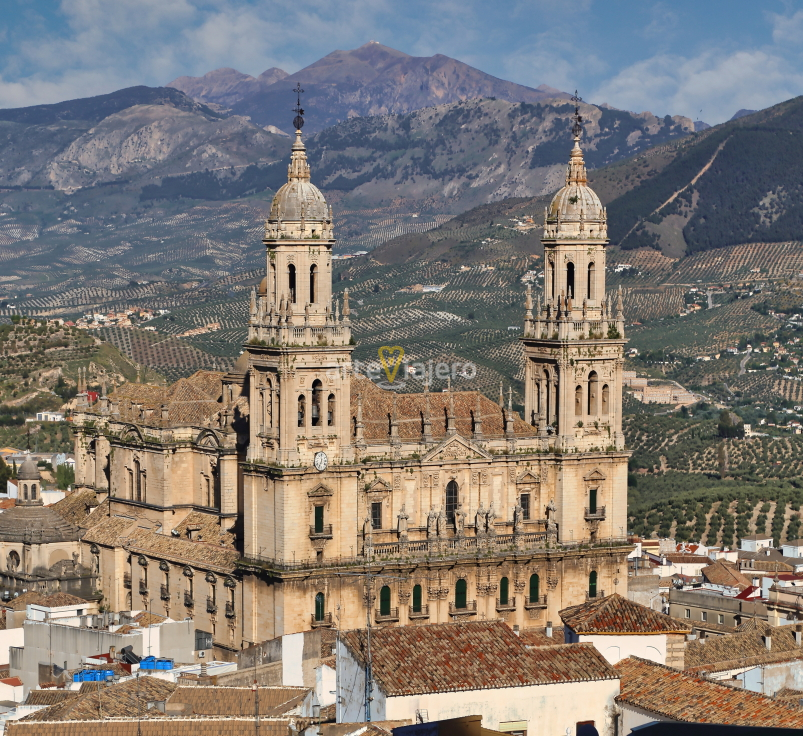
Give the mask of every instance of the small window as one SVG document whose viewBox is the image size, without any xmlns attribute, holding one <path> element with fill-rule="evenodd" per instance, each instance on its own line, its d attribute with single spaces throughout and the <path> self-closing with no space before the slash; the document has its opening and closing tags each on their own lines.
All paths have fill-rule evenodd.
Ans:
<svg viewBox="0 0 803 736">
<path fill-rule="evenodd" d="M 389 586 L 383 586 L 380 591 L 380 615 L 385 616 L 389 616 L 391 613 L 391 591 Z"/>
<path fill-rule="evenodd" d="M 598 489 L 589 489 L 589 514 L 597 514 L 597 495 Z"/>
<path fill-rule="evenodd" d="M 500 581 L 499 590 L 500 593 L 499 602 L 502 606 L 508 605 L 509 601 L 509 579 L 506 577 L 502 577 Z"/>
<path fill-rule="evenodd" d="M 414 585 L 412 593 L 412 609 L 414 613 L 421 613 L 422 609 L 422 585 Z"/>
<path fill-rule="evenodd" d="M 455 609 L 467 609 L 467 583 L 465 579 L 462 578 L 457 581 L 455 588 Z"/>
<path fill-rule="evenodd" d="M 371 521 L 373 529 L 382 529 L 382 502 L 373 502 L 371 505 Z"/>
<path fill-rule="evenodd" d="M 520 505 L 522 509 L 522 515 L 524 520 L 530 520 L 530 493 L 523 493 L 520 497 Z"/>
<path fill-rule="evenodd" d="M 314 529 L 316 534 L 322 534 L 324 530 L 324 506 L 315 506 L 314 513 Z"/>
<path fill-rule="evenodd" d="M 305 427 L 306 415 L 306 398 L 302 393 L 298 398 L 297 426 L 301 428 Z"/>
<path fill-rule="evenodd" d="M 702 611 L 701 614 L 701 619 L 703 622 L 707 622 L 708 618 L 707 617 L 707 613 L 706 611 Z"/>
<path fill-rule="evenodd" d="M 724 615 L 722 614 L 718 614 L 718 624 L 723 625 L 724 623 Z"/>
<path fill-rule="evenodd" d="M 534 603 L 538 602 L 539 598 L 540 590 L 540 582 L 538 574 L 534 574 L 530 576 L 529 585 L 529 594 L 530 602 Z"/>
<path fill-rule="evenodd" d="M 588 598 L 597 598 L 597 571 L 593 571 L 589 574 L 588 589 Z"/>
<path fill-rule="evenodd" d="M 687 608 L 684 613 L 685 613 L 685 617 L 686 619 L 690 619 L 691 617 L 691 610 Z"/>
<path fill-rule="evenodd" d="M 315 595 L 315 621 L 324 621 L 325 617 L 325 598 L 324 593 L 320 592 Z"/>
<path fill-rule="evenodd" d="M 458 506 L 458 486 L 456 481 L 452 480 L 446 485 L 445 500 L 445 513 L 449 524 L 454 524 L 455 516 Z"/>
</svg>

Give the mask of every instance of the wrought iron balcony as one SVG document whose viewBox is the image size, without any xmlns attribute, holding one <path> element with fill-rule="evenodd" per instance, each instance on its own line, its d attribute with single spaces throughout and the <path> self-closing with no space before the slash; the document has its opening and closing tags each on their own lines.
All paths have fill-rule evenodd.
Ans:
<svg viewBox="0 0 803 736">
<path fill-rule="evenodd" d="M 234 604 L 231 602 L 227 602 L 225 608 L 225 616 L 229 618 L 235 618 L 236 614 L 235 613 Z"/>
<path fill-rule="evenodd" d="M 381 613 L 380 609 L 375 609 L 375 621 L 378 623 L 395 622 L 399 622 L 399 611 L 398 607 L 391 607 L 386 614 Z"/>
<path fill-rule="evenodd" d="M 192 593 L 189 591 L 184 591 L 184 605 L 189 608 L 194 607 L 194 599 Z"/>
<path fill-rule="evenodd" d="M 148 595 L 149 591 L 147 581 L 143 580 L 139 580 L 139 593 L 143 595 Z"/>
<path fill-rule="evenodd" d="M 525 597 L 525 602 L 524 606 L 526 610 L 538 609 L 547 607 L 547 595 L 542 595 L 534 598 Z"/>
<path fill-rule="evenodd" d="M 322 618 L 316 618 L 315 614 L 311 614 L 311 625 L 313 628 L 332 627 L 333 625 L 333 618 L 331 613 L 324 613 Z"/>
<path fill-rule="evenodd" d="M 214 598 L 208 595 L 207 597 L 206 609 L 208 613 L 217 613 L 217 604 Z"/>
<path fill-rule="evenodd" d="M 496 611 L 512 611 L 516 609 L 516 597 L 509 597 L 506 602 L 502 603 L 501 599 L 496 599 Z"/>
<path fill-rule="evenodd" d="M 422 604 L 419 610 L 415 611 L 412 606 L 409 607 L 408 618 L 412 620 L 415 619 L 424 619 L 429 618 L 429 604 Z"/>
<path fill-rule="evenodd" d="M 333 529 L 332 525 L 323 525 L 320 530 L 316 530 L 316 527 L 311 525 L 310 530 L 309 536 L 313 539 L 331 539 L 333 536 Z"/>
<path fill-rule="evenodd" d="M 604 520 L 606 515 L 606 506 L 599 506 L 593 509 L 586 507 L 584 516 L 586 520 Z"/>
<path fill-rule="evenodd" d="M 593 595 L 591 592 L 586 592 L 586 599 L 587 601 L 600 599 L 605 597 L 605 592 L 601 590 L 597 590 Z"/>
<path fill-rule="evenodd" d="M 477 605 L 476 601 L 466 601 L 466 607 L 458 608 L 454 602 L 449 602 L 449 614 L 453 616 L 462 615 L 475 615 L 477 612 Z"/>
<path fill-rule="evenodd" d="M 164 584 L 160 584 L 160 599 L 164 601 L 170 601 L 170 591 L 168 585 Z"/>
<path fill-rule="evenodd" d="M 124 575 L 123 584 L 124 588 L 131 589 L 132 587 L 132 580 L 131 573 L 124 573 Z"/>
</svg>

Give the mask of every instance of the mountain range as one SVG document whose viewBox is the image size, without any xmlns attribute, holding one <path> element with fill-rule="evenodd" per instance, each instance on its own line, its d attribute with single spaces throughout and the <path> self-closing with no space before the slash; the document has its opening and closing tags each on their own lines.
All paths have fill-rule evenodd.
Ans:
<svg viewBox="0 0 803 736">
<path fill-rule="evenodd" d="M 181 77 L 167 84 L 200 101 L 228 108 L 234 114 L 246 116 L 259 126 L 272 125 L 283 130 L 289 129 L 293 117 L 290 110 L 295 99 L 292 89 L 300 82 L 304 89 L 303 107 L 308 111 L 307 131 L 318 131 L 350 118 L 391 114 L 403 114 L 427 107 L 480 98 L 496 98 L 507 101 L 535 103 L 546 99 L 569 98 L 569 94 L 545 85 L 533 88 L 499 79 L 452 58 L 439 54 L 429 57 L 416 57 L 372 41 L 354 50 L 335 51 L 292 75 L 274 67 L 255 78 L 232 69 L 218 69 L 199 77 Z"/>
</svg>

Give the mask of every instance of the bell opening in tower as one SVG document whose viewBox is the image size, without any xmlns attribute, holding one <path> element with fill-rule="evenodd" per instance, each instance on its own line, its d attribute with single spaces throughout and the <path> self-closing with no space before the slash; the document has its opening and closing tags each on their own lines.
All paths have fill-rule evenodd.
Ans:
<svg viewBox="0 0 803 736">
<path fill-rule="evenodd" d="M 569 262 L 567 265 L 567 297 L 573 299 L 575 290 L 575 268 L 573 263 Z"/>
<path fill-rule="evenodd" d="M 294 305 L 297 301 L 296 296 L 296 267 L 291 263 L 288 267 L 288 284 L 290 296 L 290 300 Z"/>
</svg>

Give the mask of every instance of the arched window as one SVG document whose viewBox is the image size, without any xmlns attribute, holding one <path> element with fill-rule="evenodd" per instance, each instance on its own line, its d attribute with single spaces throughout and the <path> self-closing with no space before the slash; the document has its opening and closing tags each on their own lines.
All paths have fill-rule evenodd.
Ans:
<svg viewBox="0 0 803 736">
<path fill-rule="evenodd" d="M 604 384 L 602 388 L 601 395 L 601 414 L 606 416 L 609 412 L 609 388 L 608 384 Z"/>
<path fill-rule="evenodd" d="M 8 553 L 7 560 L 7 566 L 10 571 L 14 571 L 18 569 L 20 565 L 20 558 L 19 553 L 13 550 Z"/>
<path fill-rule="evenodd" d="M 335 394 L 329 394 L 327 401 L 327 426 L 334 426 L 335 420 Z"/>
<path fill-rule="evenodd" d="M 587 275 L 587 296 L 589 300 L 593 300 L 596 298 L 595 279 L 595 265 L 592 261 L 588 266 Z"/>
<path fill-rule="evenodd" d="M 552 406 L 551 397 L 551 386 L 550 377 L 548 371 L 544 370 L 544 378 L 543 383 L 544 387 L 545 405 L 544 410 L 545 420 L 548 425 L 551 421 L 551 410 Z"/>
<path fill-rule="evenodd" d="M 270 295 L 274 304 L 278 303 L 277 292 L 276 271 L 276 267 L 274 263 L 271 263 L 270 268 L 270 273 L 271 277 L 270 284 Z"/>
<path fill-rule="evenodd" d="M 316 290 L 317 282 L 318 269 L 317 265 L 313 264 L 310 268 L 309 285 L 309 292 L 310 296 L 309 301 L 312 305 L 316 302 L 316 298 L 317 294 Z"/>
<path fill-rule="evenodd" d="M 23 498 L 24 500 L 28 500 L 28 486 L 27 484 L 23 484 Z"/>
<path fill-rule="evenodd" d="M 457 581 L 455 588 L 455 609 L 463 609 L 467 608 L 467 584 L 465 579 L 462 578 Z"/>
<path fill-rule="evenodd" d="M 318 592 L 315 597 L 315 621 L 324 621 L 325 617 L 325 597 L 323 592 Z"/>
<path fill-rule="evenodd" d="M 134 475 L 135 487 L 136 491 L 135 500 L 140 501 L 142 500 L 141 495 L 141 469 L 139 461 L 135 459 L 134 464 Z"/>
<path fill-rule="evenodd" d="M 589 574 L 588 591 L 588 598 L 596 598 L 597 594 L 597 571 L 593 571 Z"/>
<path fill-rule="evenodd" d="M 380 615 L 385 616 L 389 616 L 391 613 L 391 591 L 389 586 L 383 586 L 380 591 Z"/>
<path fill-rule="evenodd" d="M 573 262 L 568 262 L 566 269 L 566 276 L 567 280 L 566 285 L 567 287 L 566 294 L 568 298 L 574 298 L 575 290 L 575 268 Z"/>
<path fill-rule="evenodd" d="M 414 585 L 412 593 L 412 611 L 415 613 L 420 613 L 422 610 L 422 585 Z"/>
<path fill-rule="evenodd" d="M 597 489 L 595 488 L 589 490 L 589 514 L 596 514 L 597 510 Z"/>
<path fill-rule="evenodd" d="M 304 394 L 300 394 L 298 398 L 298 414 L 297 423 L 298 427 L 305 427 L 306 417 L 306 398 Z"/>
<path fill-rule="evenodd" d="M 445 511 L 447 520 L 450 524 L 454 524 L 455 518 L 455 513 L 458 507 L 458 486 L 455 480 L 451 480 L 446 486 L 445 499 Z"/>
<path fill-rule="evenodd" d="M 503 606 L 508 605 L 509 601 L 509 579 L 506 577 L 502 577 L 500 581 L 499 590 L 499 604 Z"/>
<path fill-rule="evenodd" d="M 295 304 L 297 302 L 296 285 L 296 269 L 293 264 L 289 264 L 288 269 L 288 280 L 290 299 L 291 303 Z"/>
<path fill-rule="evenodd" d="M 591 416 L 597 415 L 598 411 L 597 395 L 598 389 L 598 375 L 594 370 L 589 374 L 588 383 L 588 408 L 587 413 Z"/>
<path fill-rule="evenodd" d="M 323 534 L 324 530 L 324 505 L 318 505 L 314 507 L 314 532 L 317 534 Z"/>
<path fill-rule="evenodd" d="M 36 500 L 37 496 L 37 486 L 35 483 L 31 485 L 31 498 L 32 500 Z"/>
<path fill-rule="evenodd" d="M 550 261 L 547 266 L 547 282 L 552 298 L 554 299 L 556 295 L 555 292 L 555 273 L 554 264 Z"/>
<path fill-rule="evenodd" d="M 529 597 L 530 603 L 538 603 L 540 595 L 540 580 L 538 574 L 531 574 L 529 581 Z"/>
<path fill-rule="evenodd" d="M 582 386 L 578 385 L 575 390 L 575 416 L 582 416 L 583 403 L 582 398 Z"/>
<path fill-rule="evenodd" d="M 311 418 L 311 422 L 312 426 L 321 426 L 321 409 L 322 387 L 322 382 L 319 380 L 315 380 L 312 385 L 312 395 Z"/>
</svg>

